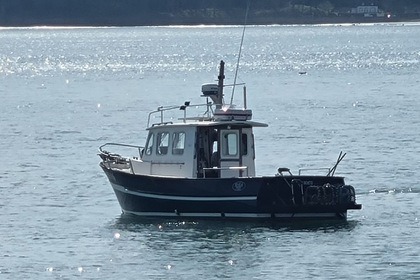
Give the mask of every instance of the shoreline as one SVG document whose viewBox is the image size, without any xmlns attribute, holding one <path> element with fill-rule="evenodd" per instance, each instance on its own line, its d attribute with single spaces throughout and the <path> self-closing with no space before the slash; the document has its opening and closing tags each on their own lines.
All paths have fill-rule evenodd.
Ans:
<svg viewBox="0 0 420 280">
<path fill-rule="evenodd" d="M 124 21 L 118 20 L 87 20 L 79 18 L 70 20 L 57 19 L 53 20 L 31 20 L 21 21 L 17 20 L 12 22 L 5 23 L 0 21 L 0 28 L 11 28 L 48 27 L 107 27 L 162 26 L 244 26 L 243 21 L 232 19 L 199 19 L 187 18 L 150 20 L 128 19 Z M 405 17 L 385 18 L 337 17 L 301 17 L 289 18 L 254 18 L 248 21 L 246 25 L 251 26 L 278 25 L 337 25 L 341 24 L 350 25 L 400 23 L 420 23 L 420 17 Z"/>
<path fill-rule="evenodd" d="M 72 24 L 62 25 L 58 24 L 50 25 L 43 24 L 37 25 L 0 25 L 0 30 L 17 29 L 78 29 L 101 28 L 140 27 L 164 27 L 183 28 L 187 27 L 210 28 L 239 26 L 243 26 L 243 24 L 196 24 L 164 24 L 142 25 L 70 25 Z M 247 24 L 245 25 L 251 27 L 253 26 L 257 27 L 258 26 L 361 26 L 384 25 L 390 24 L 391 25 L 397 25 L 395 24 L 413 26 L 420 25 L 420 18 L 419 20 L 405 21 L 386 21 L 358 22 L 350 22 L 346 21 L 334 22 L 319 22 L 291 23 L 275 23 Z"/>
</svg>

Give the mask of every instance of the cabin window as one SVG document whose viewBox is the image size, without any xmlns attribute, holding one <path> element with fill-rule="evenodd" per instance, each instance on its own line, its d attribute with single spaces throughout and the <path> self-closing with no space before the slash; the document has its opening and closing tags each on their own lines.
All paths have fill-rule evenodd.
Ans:
<svg viewBox="0 0 420 280">
<path fill-rule="evenodd" d="M 225 148 L 221 150 L 223 150 L 223 155 L 228 156 L 234 156 L 238 154 L 238 137 L 237 133 L 233 132 L 229 132 L 225 134 L 224 135 L 224 145 L 222 146 Z"/>
<path fill-rule="evenodd" d="M 164 155 L 168 153 L 169 139 L 169 133 L 167 132 L 159 132 L 157 135 L 157 148 L 156 153 L 159 155 Z"/>
<path fill-rule="evenodd" d="M 242 151 L 242 155 L 247 155 L 248 151 L 248 139 L 247 134 L 242 134 L 242 145 L 241 149 Z"/>
<path fill-rule="evenodd" d="M 145 153 L 146 155 L 150 155 L 152 154 L 154 139 L 154 134 L 152 133 L 150 133 L 148 137 L 146 146 Z"/>
<path fill-rule="evenodd" d="M 177 155 L 181 155 L 184 153 L 185 143 L 185 132 L 175 132 L 174 134 L 173 132 L 172 147 L 172 154 Z"/>
</svg>

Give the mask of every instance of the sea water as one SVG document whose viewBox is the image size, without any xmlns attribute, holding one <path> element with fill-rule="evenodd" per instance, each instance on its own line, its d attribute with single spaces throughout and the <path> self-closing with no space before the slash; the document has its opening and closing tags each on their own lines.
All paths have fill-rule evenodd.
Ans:
<svg viewBox="0 0 420 280">
<path fill-rule="evenodd" d="M 216 81 L 219 60 L 225 60 L 227 83 L 233 82 L 242 29 L 238 26 L 204 27 L 58 28 L 0 28 L 0 279 L 319 279 L 420 279 L 420 129 L 420 24 L 403 24 L 306 26 L 251 26 L 246 29 L 237 83 L 246 83 L 249 108 L 253 109 L 253 119 L 268 123 L 269 127 L 255 129 L 257 174 L 274 175 L 278 167 L 289 167 L 293 173 L 306 168 L 332 167 L 341 151 L 348 153 L 335 172 L 356 188 L 358 202 L 363 204 L 362 211 L 349 211 L 348 222 L 242 223 L 194 221 L 142 220 L 121 216 L 119 205 L 105 176 L 98 166 L 97 147 L 106 142 L 144 145 L 147 113 L 161 105 L 179 105 L 186 101 L 200 103 L 201 84 Z M 242 106 L 242 85 L 235 88 L 234 103 Z M 231 89 L 226 89 L 226 99 L 231 100 Z"/>
</svg>

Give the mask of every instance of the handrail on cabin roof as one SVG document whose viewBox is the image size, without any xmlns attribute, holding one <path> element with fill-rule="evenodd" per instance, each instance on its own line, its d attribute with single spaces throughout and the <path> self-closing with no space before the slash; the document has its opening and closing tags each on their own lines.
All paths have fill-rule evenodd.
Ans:
<svg viewBox="0 0 420 280">
<path fill-rule="evenodd" d="M 164 112 L 173 110 L 178 109 L 184 111 L 184 117 L 180 119 L 184 121 L 185 123 L 187 119 L 188 119 L 186 115 L 186 109 L 189 107 L 202 107 L 206 106 L 207 110 L 202 114 L 205 115 L 207 114 L 208 118 L 211 118 L 210 113 L 213 113 L 212 105 L 215 105 L 211 102 L 210 102 L 199 104 L 192 104 L 191 105 L 189 101 L 185 101 L 183 105 L 162 106 L 159 106 L 156 110 L 152 111 L 148 114 L 147 128 L 151 127 L 150 126 L 150 120 L 152 115 L 160 112 L 160 122 L 152 124 L 152 126 L 167 123 L 169 123 L 164 121 Z"/>
</svg>

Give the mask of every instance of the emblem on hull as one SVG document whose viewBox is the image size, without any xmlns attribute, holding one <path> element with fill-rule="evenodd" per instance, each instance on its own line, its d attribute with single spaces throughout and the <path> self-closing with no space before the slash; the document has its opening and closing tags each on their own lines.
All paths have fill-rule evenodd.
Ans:
<svg viewBox="0 0 420 280">
<path fill-rule="evenodd" d="M 246 184 L 242 181 L 238 181 L 232 184 L 232 189 L 237 192 L 244 190 L 246 188 Z"/>
</svg>

